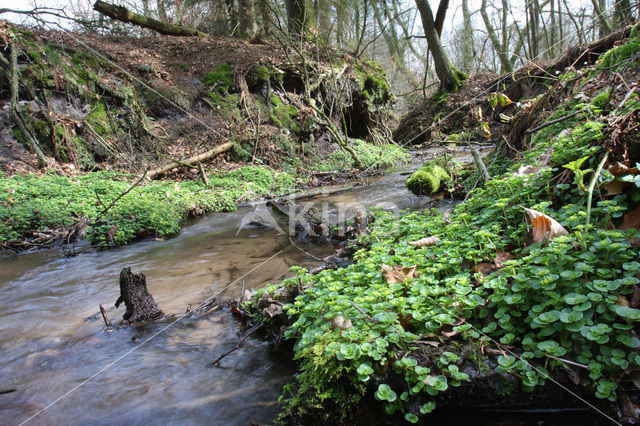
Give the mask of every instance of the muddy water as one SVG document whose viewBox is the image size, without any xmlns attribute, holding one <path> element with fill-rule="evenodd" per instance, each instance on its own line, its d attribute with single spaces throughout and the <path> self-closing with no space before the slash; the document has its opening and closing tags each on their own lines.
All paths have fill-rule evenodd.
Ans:
<svg viewBox="0 0 640 426">
<path fill-rule="evenodd" d="M 276 401 L 284 384 L 292 379 L 293 366 L 270 355 L 264 342 L 250 339 L 221 362 L 221 366 L 207 368 L 206 364 L 236 344 L 242 333 L 226 308 L 206 316 L 188 316 L 156 334 L 170 323 L 167 319 L 151 325 L 106 331 L 98 311 L 99 304 L 104 304 L 112 320 L 120 320 L 125 309 L 114 310 L 113 303 L 119 295 L 118 273 L 125 266 L 146 274 L 150 290 L 165 313 L 179 315 L 219 291 L 222 297 L 239 297 L 243 288 L 260 287 L 283 278 L 291 265 L 316 266 L 317 262 L 291 245 L 287 237 L 270 228 L 238 229 L 263 207 L 254 205 L 241 208 L 238 212 L 212 215 L 189 224 L 178 237 L 165 241 L 142 241 L 122 248 L 64 258 L 54 251 L 0 258 L 0 390 L 17 389 L 14 393 L 0 395 L 0 423 L 5 424 L 79 424 L 248 424 L 252 422 L 270 422 L 277 413 Z M 350 216 L 359 208 L 378 206 L 396 210 L 420 206 L 419 200 L 404 188 L 405 172 L 398 170 L 390 174 L 368 180 L 366 188 L 305 201 L 330 212 L 331 217 Z M 297 244 L 319 258 L 332 251 L 332 247 L 310 247 Z M 439 202 L 444 210 L 450 206 L 447 202 Z"/>
</svg>

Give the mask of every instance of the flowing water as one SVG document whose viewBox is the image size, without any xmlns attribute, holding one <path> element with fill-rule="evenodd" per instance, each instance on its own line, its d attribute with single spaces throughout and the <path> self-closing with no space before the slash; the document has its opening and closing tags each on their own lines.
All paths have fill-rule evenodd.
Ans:
<svg viewBox="0 0 640 426">
<path fill-rule="evenodd" d="M 270 353 L 266 343 L 258 339 L 247 339 L 240 348 L 212 368 L 206 365 L 235 345 L 244 332 L 226 307 L 207 315 L 189 315 L 173 323 L 189 306 L 194 307 L 212 295 L 219 293 L 218 298 L 238 298 L 244 288 L 258 288 L 287 276 L 290 266 L 299 265 L 311 268 L 320 264 L 292 245 L 287 236 L 270 227 L 254 228 L 243 226 L 255 219 L 264 219 L 266 210 L 262 203 L 241 207 L 237 212 L 212 215 L 190 222 L 177 237 L 166 241 L 147 240 L 109 251 L 94 251 L 66 258 L 53 250 L 0 258 L 0 390 L 17 389 L 14 393 L 0 394 L 0 424 L 35 424 L 96 425 L 199 424 L 216 425 L 270 423 L 278 413 L 277 400 L 283 385 L 293 379 L 295 365 Z M 380 207 L 393 210 L 430 207 L 446 210 L 452 207 L 452 202 L 420 200 L 405 189 L 406 171 L 415 169 L 420 164 L 414 163 L 383 176 L 365 179 L 360 189 L 304 200 L 304 204 L 311 206 L 334 222 L 353 215 L 357 209 Z M 149 290 L 168 317 L 152 324 L 107 330 L 97 308 L 103 303 L 111 320 L 119 321 L 125 309 L 112 307 L 119 294 L 118 278 L 120 269 L 127 266 L 146 275 Z M 469 412 L 461 421 L 479 424 L 521 425 L 554 424 L 593 424 L 594 417 L 586 412 L 515 414 Z M 299 247 L 319 258 L 334 251 L 330 245 L 309 247 L 297 242 Z M 435 424 L 457 423 L 448 413 L 445 419 L 433 419 Z"/>
<path fill-rule="evenodd" d="M 319 263 L 290 244 L 288 237 L 271 228 L 242 228 L 264 205 L 243 206 L 237 212 L 212 215 L 190 222 L 177 237 L 166 241 L 147 240 L 109 251 L 94 251 L 66 258 L 53 250 L 0 258 L 0 391 L 14 388 L 16 392 L 0 395 L 0 424 L 19 424 L 27 420 L 29 424 L 246 424 L 272 421 L 278 411 L 276 401 L 285 383 L 292 380 L 294 365 L 270 354 L 266 343 L 256 339 L 247 339 L 240 348 L 213 368 L 205 365 L 236 344 L 243 333 L 227 307 L 207 315 L 189 315 L 172 324 L 172 320 L 217 292 L 220 298 L 240 297 L 243 288 L 257 288 L 283 279 L 292 265 L 315 267 Z M 399 171 L 362 181 L 366 186 L 357 190 L 306 200 L 306 204 L 325 210 L 334 218 L 353 215 L 356 209 L 377 206 L 396 210 L 426 205 L 404 188 L 405 173 Z M 97 307 L 103 303 L 111 320 L 118 321 L 125 309 L 112 307 L 119 294 L 118 278 L 120 269 L 127 266 L 145 274 L 150 291 L 168 318 L 149 325 L 106 330 Z M 296 244 L 319 258 L 333 251 L 332 246 L 312 247 Z M 446 201 L 437 201 L 444 210 L 452 205 Z M 416 169 L 415 163 L 403 169 Z"/>
</svg>

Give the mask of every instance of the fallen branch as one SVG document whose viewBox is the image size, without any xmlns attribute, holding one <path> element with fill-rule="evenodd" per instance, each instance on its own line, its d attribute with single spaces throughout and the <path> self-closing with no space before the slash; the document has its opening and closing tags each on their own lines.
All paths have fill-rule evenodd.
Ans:
<svg viewBox="0 0 640 426">
<path fill-rule="evenodd" d="M 524 132 L 527 134 L 531 134 L 536 132 L 542 129 L 565 120 L 573 117 L 582 112 L 582 110 L 579 110 L 572 113 L 544 123 L 536 127 L 531 129 L 528 129 Z"/>
<path fill-rule="evenodd" d="M 263 326 L 263 322 L 255 326 L 248 331 L 234 347 L 225 353 L 220 356 L 214 361 L 208 364 L 207 363 L 207 367 L 211 367 L 219 362 L 228 355 L 238 349 L 246 339 L 256 331 Z"/>
<path fill-rule="evenodd" d="M 192 165 L 220 154 L 229 150 L 234 146 L 234 142 L 227 142 L 203 153 L 193 156 L 183 160 L 174 161 L 149 171 L 146 175 L 149 179 L 153 179 L 156 175 L 162 174 L 174 168 L 183 166 L 193 167 Z M 193 166 L 195 169 L 198 166 Z"/>
<path fill-rule="evenodd" d="M 117 6 L 98 0 L 93 4 L 93 9 L 107 16 L 120 21 L 133 24 L 145 28 L 154 30 L 164 35 L 185 36 L 198 36 L 209 37 L 209 34 L 200 31 L 194 28 L 180 26 L 168 23 L 144 16 L 130 11 L 126 8 L 121 6 Z"/>
<path fill-rule="evenodd" d="M 109 211 L 117 202 L 118 201 L 136 187 L 142 182 L 147 174 L 147 173 L 148 168 L 143 175 L 124 192 L 122 193 L 111 202 L 109 206 L 105 207 L 102 212 L 101 211 L 96 220 L 96 221 Z"/>
<path fill-rule="evenodd" d="M 491 177 L 485 165 L 479 152 L 475 147 L 471 146 L 470 146 L 472 154 L 476 164 L 482 175 L 485 182 L 488 182 L 491 178 Z"/>
</svg>

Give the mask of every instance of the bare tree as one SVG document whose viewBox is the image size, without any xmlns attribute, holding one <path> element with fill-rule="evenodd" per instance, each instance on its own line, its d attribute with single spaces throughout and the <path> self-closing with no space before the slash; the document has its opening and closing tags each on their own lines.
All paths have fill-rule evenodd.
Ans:
<svg viewBox="0 0 640 426">
<path fill-rule="evenodd" d="M 440 82 L 440 89 L 444 92 L 450 92 L 458 90 L 461 87 L 462 81 L 468 77 L 456 68 L 452 64 L 442 45 L 441 41 L 433 15 L 431 8 L 427 0 L 416 0 L 416 4 L 421 16 L 425 36 L 427 40 L 429 50 L 434 60 L 436 73 Z M 441 0 L 441 6 L 443 1 L 448 3 L 448 0 Z"/>
</svg>

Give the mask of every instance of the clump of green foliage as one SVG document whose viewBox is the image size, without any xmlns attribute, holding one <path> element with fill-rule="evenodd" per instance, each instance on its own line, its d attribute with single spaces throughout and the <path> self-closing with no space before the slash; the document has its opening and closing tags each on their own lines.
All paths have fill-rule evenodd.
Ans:
<svg viewBox="0 0 640 426">
<path fill-rule="evenodd" d="M 411 156 L 405 148 L 395 144 L 376 145 L 360 139 L 350 139 L 350 144 L 356 152 L 362 164 L 363 168 L 373 170 L 384 169 L 400 162 L 406 162 L 410 160 Z M 331 154 L 323 161 L 313 167 L 321 171 L 342 170 L 355 167 L 355 162 L 350 154 L 340 150 Z"/>
<path fill-rule="evenodd" d="M 612 68 L 616 69 L 626 64 L 635 57 L 635 61 L 638 62 L 637 54 L 640 50 L 640 27 L 637 23 L 636 26 L 632 29 L 629 40 L 624 44 L 610 50 L 604 55 L 600 64 L 600 68 L 604 69 L 608 68 Z"/>
<path fill-rule="evenodd" d="M 213 71 L 205 75 L 202 79 L 203 83 L 207 85 L 210 90 L 214 90 L 219 92 L 223 94 L 228 92 L 233 84 L 233 76 L 230 65 L 226 63 L 222 63 L 216 67 Z"/>
<path fill-rule="evenodd" d="M 430 195 L 440 190 L 446 182 L 452 179 L 444 168 L 436 164 L 429 164 L 424 166 L 415 172 L 407 179 L 406 184 L 408 189 L 417 195 Z"/>
<path fill-rule="evenodd" d="M 639 231 L 612 229 L 610 225 L 635 207 L 640 199 L 632 190 L 587 205 L 583 177 L 598 165 L 606 119 L 598 100 L 590 105 L 583 102 L 570 102 L 548 119 L 566 115 L 568 110 L 583 109 L 588 119 L 581 116 L 542 129 L 536 136 L 530 152 L 524 154 L 522 161 L 512 165 L 505 159 L 497 159 L 495 167 L 506 171 L 472 192 L 446 219 L 436 210 L 395 214 L 377 210 L 371 232 L 359 238 L 360 249 L 349 267 L 312 274 L 298 267 L 296 276 L 263 290 L 272 294 L 282 286 L 305 290 L 284 309 L 293 321 L 285 336 L 294 340 L 295 357 L 301 364 L 296 383 L 284 388 L 282 421 L 308 416 L 338 416 L 347 421 L 365 394 L 373 395 L 390 415 L 401 413 L 406 421 L 414 423 L 435 408 L 435 397 L 469 380 L 464 368 L 473 368 L 484 359 L 471 359 L 455 349 L 441 350 L 440 356 L 424 359 L 415 348 L 422 336 L 440 336 L 443 329 L 459 333 L 448 341 L 453 349 L 477 345 L 482 339 L 511 347 L 511 352 L 495 357 L 494 371 L 519 376 L 523 390 L 530 391 L 549 381 L 564 368 L 563 358 L 573 360 L 588 367 L 580 376 L 582 386 L 601 399 L 616 401 L 622 382 L 640 372 L 640 340 L 634 330 L 640 321 L 640 310 L 620 302 L 632 297 L 634 286 L 640 284 L 640 249 L 629 240 L 640 237 Z M 523 207 L 533 208 L 551 216 L 569 231 L 546 242 L 525 243 L 528 230 Z M 402 280 L 387 280 L 382 265 L 415 266 L 418 274 Z M 535 163 L 542 153 L 551 152 L 550 164 L 525 177 L 511 172 L 525 164 Z M 485 275 L 474 268 L 481 263 L 492 264 L 502 250 L 513 255 L 500 270 Z M 561 171 L 558 165 L 575 172 L 575 183 L 561 183 L 555 178 Z M 438 237 L 438 243 L 417 248 L 410 243 L 428 236 Z M 604 173 L 604 181 L 614 178 Z"/>
<path fill-rule="evenodd" d="M 127 175 L 108 172 L 96 172 L 70 178 L 50 173 L 41 176 L 33 175 L 17 175 L 13 177 L 0 177 L 0 243 L 22 238 L 37 230 L 73 224 L 80 217 L 87 217 L 92 223 L 86 236 L 96 246 L 111 246 L 125 244 L 148 232 L 164 237 L 171 236 L 179 231 L 181 222 L 189 216 L 219 211 L 231 211 L 235 209 L 235 200 L 240 198 L 247 199 L 288 192 L 295 187 L 296 181 L 291 175 L 256 166 L 246 166 L 230 172 L 209 174 L 209 184 L 191 181 L 176 183 L 172 181 L 154 181 L 136 187 L 120 199 L 104 214 L 105 208 L 130 187 L 135 178 Z"/>
<path fill-rule="evenodd" d="M 358 61 L 354 62 L 354 68 L 356 72 L 357 81 L 364 96 L 368 101 L 368 107 L 370 111 L 375 111 L 386 105 L 392 98 L 391 89 L 385 77 L 384 70 L 376 62 L 369 60 L 364 60 L 362 63 Z"/>
<path fill-rule="evenodd" d="M 277 126 L 286 128 L 294 132 L 299 132 L 301 129 L 297 119 L 298 111 L 295 105 L 283 103 L 279 96 L 274 94 L 270 98 L 272 109 L 271 107 L 270 119 Z"/>
</svg>

